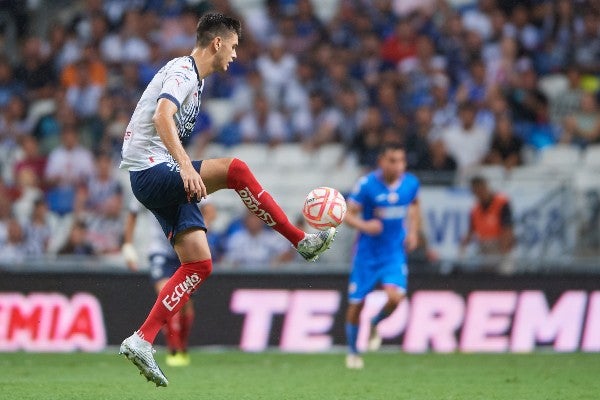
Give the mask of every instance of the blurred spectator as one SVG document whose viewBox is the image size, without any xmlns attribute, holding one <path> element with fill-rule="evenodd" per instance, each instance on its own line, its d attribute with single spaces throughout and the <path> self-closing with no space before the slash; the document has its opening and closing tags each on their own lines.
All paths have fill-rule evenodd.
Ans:
<svg viewBox="0 0 600 400">
<path fill-rule="evenodd" d="M 0 108 L 4 108 L 13 97 L 19 97 L 25 95 L 25 88 L 21 81 L 15 78 L 12 66 L 6 56 L 0 55 Z"/>
<path fill-rule="evenodd" d="M 310 148 L 315 148 L 335 136 L 340 122 L 340 114 L 336 109 L 330 106 L 327 97 L 323 91 L 316 90 L 309 95 L 309 108 L 300 113 L 295 114 L 292 122 L 295 136 L 295 139 L 300 141 Z"/>
<path fill-rule="evenodd" d="M 3 109 L 0 115 L 0 139 L 4 142 L 10 142 L 11 144 L 15 144 L 21 136 L 31 133 L 33 127 L 30 120 L 27 119 L 28 105 L 25 99 L 19 96 L 14 96 L 9 99 L 7 104 Z"/>
<path fill-rule="evenodd" d="M 338 111 L 340 115 L 340 120 L 337 129 L 337 137 L 329 138 L 324 138 L 326 142 L 334 139 L 346 145 L 352 142 L 358 131 L 360 124 L 364 117 L 365 113 L 365 109 L 359 98 L 357 91 L 349 85 L 342 87 L 337 97 Z"/>
<path fill-rule="evenodd" d="M 23 261 L 26 256 L 26 250 L 25 235 L 22 227 L 16 218 L 13 217 L 8 219 L 6 226 L 6 240 L 2 243 L 0 243 L 0 256 L 5 263 L 18 263 Z"/>
<path fill-rule="evenodd" d="M 50 210 L 62 215 L 72 211 L 74 204 L 76 188 L 87 181 L 94 173 L 94 167 L 91 152 L 79 144 L 78 132 L 74 126 L 65 126 L 61 134 L 61 146 L 56 148 L 50 153 L 45 173 L 46 182 L 50 190 L 48 194 L 48 198 Z"/>
<path fill-rule="evenodd" d="M 185 8 L 182 12 L 176 19 L 177 23 L 174 27 L 173 32 L 170 33 L 170 37 L 163 44 L 163 48 L 169 58 L 184 56 L 189 54 L 189 50 L 195 46 L 196 40 L 196 29 L 198 21 L 198 17 L 193 9 L 189 8 Z"/>
<path fill-rule="evenodd" d="M 466 236 L 462 239 L 461 248 L 463 251 L 471 241 L 476 241 L 480 255 L 506 255 L 512 250 L 515 241 L 513 229 L 513 219 L 511 205 L 509 199 L 503 195 L 492 191 L 489 187 L 487 182 L 484 178 L 476 176 L 471 181 L 471 190 L 476 199 L 476 203 L 471 210 L 470 219 L 469 230 Z"/>
<path fill-rule="evenodd" d="M 347 152 L 354 154 L 357 160 L 358 164 L 366 170 L 370 170 L 376 167 L 378 154 L 382 141 L 382 135 L 383 127 L 381 113 L 379 109 L 375 107 L 370 107 L 366 110 L 364 119 L 356 135 L 347 148 Z"/>
<path fill-rule="evenodd" d="M 267 97 L 262 93 L 256 95 L 254 99 L 254 106 L 252 110 L 247 112 L 241 117 L 240 124 L 240 130 L 242 138 L 245 142 L 266 143 L 264 144 L 275 145 L 286 141 L 288 137 L 287 127 L 283 115 L 274 109 L 270 109 Z"/>
<path fill-rule="evenodd" d="M 88 229 L 88 238 L 93 245 L 95 254 L 103 254 L 116 253 L 120 251 L 124 227 L 121 216 L 123 208 L 123 193 L 121 185 L 118 180 L 113 177 L 113 164 L 109 153 L 99 152 L 95 159 L 96 173 L 87 181 L 85 186 L 78 192 L 78 202 L 83 202 L 83 209 L 77 211 L 81 218 L 86 221 Z"/>
<path fill-rule="evenodd" d="M 580 108 L 581 102 L 581 98 L 583 93 L 581 85 L 581 75 L 579 69 L 575 66 L 571 66 L 566 70 L 567 86 L 563 89 L 558 91 L 555 95 L 550 98 L 550 113 L 551 121 L 555 124 L 561 124 L 564 122 L 564 118 L 570 115 Z"/>
<path fill-rule="evenodd" d="M 521 3 L 514 7 L 510 16 L 510 22 L 504 26 L 504 34 L 508 36 L 516 39 L 522 49 L 532 53 L 538 48 L 541 37 L 540 33 L 536 27 L 532 24 L 529 12 L 530 12 L 526 5 Z"/>
<path fill-rule="evenodd" d="M 47 158 L 40 154 L 39 145 L 37 140 L 34 136 L 28 135 L 23 135 L 19 141 L 20 149 L 22 154 L 14 165 L 14 177 L 19 176 L 20 173 L 25 170 L 30 170 L 38 179 L 38 185 L 44 190 L 44 186 L 42 181 L 45 171 L 47 162 Z"/>
<path fill-rule="evenodd" d="M 66 99 L 69 105 L 74 111 L 78 117 L 83 118 L 91 117 L 97 113 L 98 105 L 104 89 L 101 85 L 95 83 L 91 80 L 92 75 L 88 61 L 82 60 L 77 63 L 76 70 L 76 83 L 67 88 L 66 95 Z"/>
<path fill-rule="evenodd" d="M 600 19 L 598 10 L 590 10 L 583 15 L 583 29 L 577 36 L 574 41 L 574 60 L 584 73 L 595 74 L 600 73 Z"/>
<path fill-rule="evenodd" d="M 100 51 L 103 60 L 110 64 L 116 64 L 124 62 L 142 62 L 148 60 L 150 56 L 150 49 L 148 44 L 144 38 L 144 32 L 141 11 L 134 9 L 126 10 L 123 21 L 118 32 L 110 34 L 105 37 L 100 45 Z"/>
<path fill-rule="evenodd" d="M 478 7 L 466 10 L 462 17 L 462 22 L 466 30 L 476 31 L 483 40 L 489 40 L 492 34 L 492 26 L 491 15 L 495 5 L 495 0 L 476 0 L 477 6 Z"/>
<path fill-rule="evenodd" d="M 436 139 L 429 144 L 428 159 L 425 159 L 421 165 L 421 169 L 431 172 L 455 172 L 457 168 L 457 164 L 453 157 L 448 154 L 444 142 L 440 139 Z"/>
<path fill-rule="evenodd" d="M 393 34 L 387 37 L 383 43 L 381 50 L 381 55 L 382 59 L 395 65 L 407 58 L 416 56 L 416 40 L 415 33 L 408 19 L 404 18 L 398 21 L 395 27 Z"/>
<path fill-rule="evenodd" d="M 21 62 L 15 70 L 15 78 L 24 84 L 27 90 L 28 98 L 32 100 L 52 97 L 52 89 L 56 83 L 56 78 L 54 70 L 51 64 L 46 57 L 43 50 L 43 43 L 39 37 L 28 37 L 23 44 L 21 54 Z"/>
<path fill-rule="evenodd" d="M 165 65 L 167 60 L 163 53 L 160 43 L 158 39 L 151 39 L 149 43 L 149 55 L 148 59 L 137 63 L 139 69 L 138 73 L 139 81 L 137 82 L 138 86 L 145 87 L 149 84 L 154 75 Z"/>
<path fill-rule="evenodd" d="M 75 220 L 72 225 L 67 241 L 59 250 L 58 255 L 87 256 L 91 256 L 95 255 L 93 246 L 92 245 L 87 238 L 87 227 L 84 221 Z"/>
<path fill-rule="evenodd" d="M 450 155 L 456 161 L 458 168 L 462 171 L 468 168 L 479 165 L 483 162 L 490 149 L 490 137 L 489 133 L 475 123 L 476 112 L 476 108 L 474 104 L 468 102 L 459 105 L 459 122 L 452 126 L 441 131 L 441 137 Z"/>
<path fill-rule="evenodd" d="M 267 53 L 260 56 L 256 61 L 256 66 L 261 76 L 264 83 L 264 90 L 270 105 L 277 108 L 281 105 L 287 86 L 295 77 L 297 63 L 295 57 L 285 50 L 283 38 L 279 36 L 275 36 L 270 39 Z"/>
<path fill-rule="evenodd" d="M 34 171 L 30 169 L 22 169 L 16 178 L 16 189 L 20 195 L 13 204 L 13 212 L 19 221 L 19 222 L 24 224 L 30 217 L 36 200 L 43 197 L 43 193 L 39 186 L 40 176 L 36 175 Z"/>
<path fill-rule="evenodd" d="M 415 111 L 414 120 L 410 127 L 404 143 L 405 146 L 407 166 L 408 169 L 427 169 L 430 157 L 429 151 L 430 143 L 436 135 L 434 131 L 432 111 L 429 106 L 421 106 Z"/>
<path fill-rule="evenodd" d="M 306 49 L 310 48 L 324 37 L 324 28 L 322 24 L 315 14 L 311 0 L 296 0 L 296 12 L 294 16 L 294 19 L 296 27 L 296 33 L 299 38 L 306 42 Z"/>
<path fill-rule="evenodd" d="M 8 234 L 7 229 L 9 220 L 11 216 L 11 207 L 10 198 L 7 194 L 7 191 L 0 180 L 0 246 L 6 242 Z"/>
<path fill-rule="evenodd" d="M 434 74 L 432 81 L 432 86 L 431 90 L 432 98 L 432 122 L 438 132 L 442 128 L 447 128 L 456 123 L 457 121 L 457 106 L 455 102 L 450 100 L 449 91 L 450 82 L 448 77 L 442 74 Z"/>
<path fill-rule="evenodd" d="M 26 249 L 26 253 L 31 256 L 42 256 L 47 253 L 51 239 L 57 227 L 57 221 L 56 216 L 49 212 L 47 204 L 44 199 L 41 197 L 35 200 L 30 218 L 25 225 Z"/>
<path fill-rule="evenodd" d="M 580 103 L 580 107 L 571 115 L 565 117 L 563 128 L 563 133 L 560 140 L 565 143 L 570 143 L 584 147 L 592 143 L 598 143 L 600 140 L 600 109 L 598 105 L 596 97 L 591 93 L 584 93 L 581 98 Z"/>
<path fill-rule="evenodd" d="M 63 70 L 61 76 L 61 84 L 68 90 L 72 88 L 81 88 L 87 85 L 102 88 L 106 86 L 108 79 L 108 71 L 106 65 L 99 56 L 97 47 L 89 43 L 83 50 L 80 57 L 75 61 L 67 65 Z"/>
<path fill-rule="evenodd" d="M 514 132 L 511 119 L 508 115 L 504 114 L 496 120 L 496 128 L 493 135 L 491 148 L 486 158 L 487 163 L 495 165 L 503 165 L 507 170 L 522 164 L 522 156 L 523 142 Z"/>
<path fill-rule="evenodd" d="M 292 259 L 294 254 L 288 243 L 279 236 L 273 231 L 266 229 L 263 221 L 248 211 L 243 219 L 243 227 L 226 239 L 226 250 L 222 260 L 225 265 L 235 268 L 256 269 L 263 269 L 278 266 Z"/>
</svg>

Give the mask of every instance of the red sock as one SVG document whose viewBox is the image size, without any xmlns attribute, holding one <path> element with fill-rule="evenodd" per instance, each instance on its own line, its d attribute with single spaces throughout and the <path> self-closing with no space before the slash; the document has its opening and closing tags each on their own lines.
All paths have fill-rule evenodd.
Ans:
<svg viewBox="0 0 600 400">
<path fill-rule="evenodd" d="M 160 292 L 156 301 L 147 318 L 138 331 L 141 337 L 147 341 L 153 343 L 158 332 L 164 324 L 178 312 L 188 300 L 190 296 L 210 274 L 212 271 L 212 261 L 209 259 L 200 261 L 182 264 L 168 281 Z"/>
<path fill-rule="evenodd" d="M 166 322 L 166 324 L 162 327 L 162 331 L 165 337 L 168 349 L 172 352 L 179 351 L 182 349 L 181 336 L 181 311 L 180 311 Z"/>
<path fill-rule="evenodd" d="M 290 222 L 284 212 L 271 196 L 269 193 L 264 190 L 248 167 L 246 163 L 234 157 L 229 167 L 227 178 L 227 187 L 236 191 L 242 199 L 247 208 L 251 211 L 267 224 L 278 232 L 295 246 L 304 238 L 305 233 Z"/>
<path fill-rule="evenodd" d="M 180 335 L 180 340 L 181 350 L 187 351 L 191 330 L 195 315 L 193 308 L 189 307 L 185 313 L 179 313 L 180 317 L 180 324 L 181 328 L 179 333 Z"/>
</svg>

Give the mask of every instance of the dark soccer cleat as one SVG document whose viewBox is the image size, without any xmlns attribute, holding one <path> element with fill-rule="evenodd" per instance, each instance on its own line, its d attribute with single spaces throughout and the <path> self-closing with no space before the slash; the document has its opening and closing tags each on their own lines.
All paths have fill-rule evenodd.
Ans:
<svg viewBox="0 0 600 400">
<path fill-rule="evenodd" d="M 140 374 L 144 375 L 148 381 L 155 383 L 157 387 L 160 386 L 166 387 L 168 384 L 168 380 L 154 359 L 153 354 L 155 351 L 149 342 L 143 339 L 135 332 L 134 334 L 124 340 L 121 345 L 119 353 L 124 355 L 140 370 Z"/>
<path fill-rule="evenodd" d="M 330 246 L 337 232 L 335 228 L 331 227 L 329 229 L 315 233 L 308 233 L 298 244 L 297 249 L 298 253 L 304 257 L 307 261 L 312 262 L 316 261 L 318 259 L 319 255 L 326 251 Z"/>
</svg>

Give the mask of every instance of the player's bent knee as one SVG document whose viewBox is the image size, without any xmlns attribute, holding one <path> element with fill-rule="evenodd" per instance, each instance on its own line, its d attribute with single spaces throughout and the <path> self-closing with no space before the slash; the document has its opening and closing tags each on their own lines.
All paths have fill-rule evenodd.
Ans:
<svg viewBox="0 0 600 400">
<path fill-rule="evenodd" d="M 403 300 L 404 296 L 402 293 L 396 292 L 395 293 L 390 295 L 389 298 L 389 302 L 393 304 L 394 306 L 398 306 L 401 302 Z"/>
<path fill-rule="evenodd" d="M 211 274 L 213 269 L 212 260 L 210 259 L 203 260 L 185 263 L 181 265 L 188 275 L 192 283 L 197 283 L 199 284 L 208 278 Z"/>
<path fill-rule="evenodd" d="M 240 186 L 245 177 L 247 177 L 250 172 L 249 166 L 243 161 L 237 158 L 233 158 L 229 164 L 227 175 L 227 187 L 233 189 L 239 189 Z"/>
</svg>

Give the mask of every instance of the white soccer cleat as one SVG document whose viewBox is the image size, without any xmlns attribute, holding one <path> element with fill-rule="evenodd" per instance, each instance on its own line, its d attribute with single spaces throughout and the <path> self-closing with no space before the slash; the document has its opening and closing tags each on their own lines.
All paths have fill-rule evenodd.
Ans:
<svg viewBox="0 0 600 400">
<path fill-rule="evenodd" d="M 312 262 L 316 261 L 318 259 L 319 255 L 326 251 L 330 246 L 337 232 L 334 227 L 330 227 L 329 229 L 315 233 L 308 233 L 298 244 L 297 249 L 298 253 L 304 257 L 307 261 Z"/>
<path fill-rule="evenodd" d="M 370 325 L 370 330 L 367 347 L 369 351 L 376 351 L 380 349 L 382 342 L 381 336 L 378 333 L 376 325 Z"/>
<path fill-rule="evenodd" d="M 119 353 L 124 355 L 140 370 L 140 374 L 144 375 L 148 381 L 155 383 L 157 387 L 160 386 L 166 387 L 168 384 L 168 380 L 154 359 L 153 354 L 155 351 L 149 342 L 141 338 L 137 332 L 134 332 L 134 334 L 124 340 L 121 345 Z"/>
<path fill-rule="evenodd" d="M 364 364 L 363 360 L 361 356 L 357 354 L 348 354 L 346 357 L 345 364 L 346 362 L 346 368 L 351 369 L 362 369 L 364 368 Z"/>
</svg>

